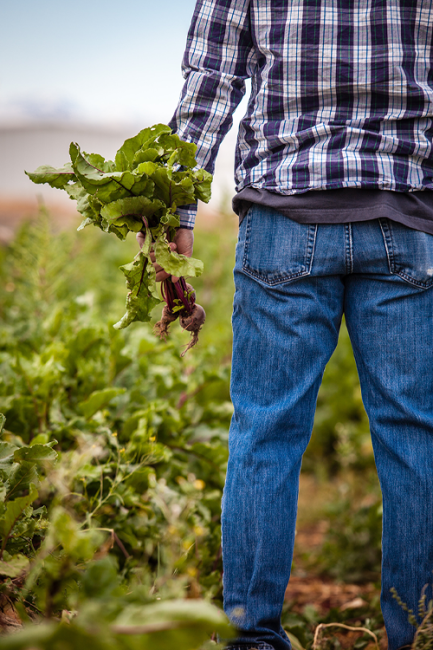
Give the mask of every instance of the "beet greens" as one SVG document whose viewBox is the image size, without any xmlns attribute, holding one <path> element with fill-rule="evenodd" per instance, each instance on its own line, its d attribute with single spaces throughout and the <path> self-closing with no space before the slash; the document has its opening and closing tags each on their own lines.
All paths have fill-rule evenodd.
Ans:
<svg viewBox="0 0 433 650">
<path fill-rule="evenodd" d="M 156 261 L 168 274 L 180 277 L 179 283 L 172 283 L 170 278 L 162 283 L 162 297 L 167 304 L 162 318 L 155 328 L 161 338 L 166 338 L 168 324 L 180 316 L 182 320 L 200 312 L 192 288 L 188 289 L 184 277 L 197 277 L 203 270 L 202 261 L 179 254 L 171 249 L 169 244 L 180 224 L 176 211 L 178 206 L 195 203 L 198 199 L 209 202 L 212 176 L 203 169 L 196 169 L 196 144 L 184 142 L 165 125 L 160 124 L 142 130 L 136 136 L 126 140 L 115 156 L 115 161 L 105 160 L 101 155 L 84 153 L 76 143 L 71 143 L 69 151 L 71 161 L 60 168 L 41 166 L 34 173 L 25 172 L 34 183 L 47 183 L 52 187 L 66 191 L 71 199 L 77 201 L 77 209 L 84 218 L 78 230 L 92 224 L 105 232 L 112 232 L 123 241 L 129 232 L 142 232 L 145 237 L 144 245 L 132 262 L 120 267 L 125 276 L 128 290 L 125 315 L 113 327 L 121 330 L 136 321 L 149 322 L 152 309 L 162 301 L 156 282 L 156 275 L 150 256 L 153 249 Z M 183 327 L 193 334 L 188 349 L 196 343 L 198 331 L 204 321 L 204 313 L 196 324 L 198 329 L 194 330 L 190 324 Z"/>
</svg>

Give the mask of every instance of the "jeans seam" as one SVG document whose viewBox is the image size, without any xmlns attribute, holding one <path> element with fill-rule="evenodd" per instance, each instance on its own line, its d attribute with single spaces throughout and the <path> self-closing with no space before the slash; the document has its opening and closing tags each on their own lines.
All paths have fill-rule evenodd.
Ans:
<svg viewBox="0 0 433 650">
<path fill-rule="evenodd" d="M 308 274 L 312 273 L 311 272 L 314 259 L 314 250 L 317 236 L 317 232 L 318 226 L 317 224 L 310 226 L 308 235 L 305 252 L 305 256 L 309 263 L 307 269 L 308 267 Z"/>
<path fill-rule="evenodd" d="M 389 270 L 391 274 L 395 274 L 395 263 L 393 251 L 393 247 L 392 234 L 385 219 L 379 219 L 379 224 L 382 234 L 384 242 L 388 263 Z"/>
<path fill-rule="evenodd" d="M 248 211 L 246 228 L 245 237 L 244 251 L 243 255 L 242 268 L 244 269 L 246 266 L 247 257 L 247 253 L 251 228 L 251 215 L 252 209 L 251 207 L 249 211 Z"/>
<path fill-rule="evenodd" d="M 353 247 L 352 228 L 352 224 L 350 223 L 345 225 L 345 260 L 346 274 L 350 274 L 353 273 Z"/>
</svg>

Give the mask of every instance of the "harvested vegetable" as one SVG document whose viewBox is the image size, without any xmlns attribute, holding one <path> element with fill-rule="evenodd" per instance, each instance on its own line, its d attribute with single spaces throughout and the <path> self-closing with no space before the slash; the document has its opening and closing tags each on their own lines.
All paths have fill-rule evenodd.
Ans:
<svg viewBox="0 0 433 650">
<path fill-rule="evenodd" d="M 131 263 L 120 267 L 125 277 L 128 290 L 125 315 L 113 326 L 121 330 L 136 321 L 148 322 L 153 308 L 164 300 L 166 304 L 161 321 L 155 326 L 156 333 L 165 340 L 169 324 L 179 316 L 181 324 L 200 312 L 195 302 L 195 292 L 185 281 L 184 277 L 198 277 L 204 268 L 200 260 L 181 255 L 171 249 L 170 244 L 180 223 L 176 213 L 177 207 L 194 203 L 199 199 L 207 203 L 210 198 L 212 176 L 203 169 L 196 169 L 196 144 L 184 142 L 165 125 L 159 124 L 142 130 L 136 136 L 126 140 L 116 154 L 114 162 L 95 154 L 86 154 L 76 143 L 71 143 L 69 152 L 71 161 L 60 168 L 41 166 L 34 173 L 25 172 L 34 183 L 47 183 L 52 187 L 66 191 L 71 199 L 77 201 L 77 210 L 85 217 L 78 229 L 93 225 L 124 240 L 129 232 L 145 234 L 144 244 Z M 155 271 L 150 256 L 153 250 L 156 261 L 168 274 L 181 278 L 174 284 L 169 277 L 161 286 L 162 298 L 157 288 Z M 192 335 L 188 350 L 197 342 L 198 331 L 189 324 L 186 328 Z M 200 319 L 194 318 L 197 325 Z M 201 324 L 205 321 L 201 315 Z"/>
<path fill-rule="evenodd" d="M 179 317 L 181 328 L 191 332 L 191 337 L 190 341 L 181 355 L 183 357 L 189 349 L 195 346 L 198 341 L 198 334 L 205 321 L 206 314 L 204 308 L 195 303 L 195 292 L 192 286 L 185 282 L 185 278 L 181 277 L 178 282 L 174 283 L 168 278 L 162 285 L 162 292 L 167 304 L 164 308 L 161 320 L 157 322 L 154 329 L 156 334 L 164 341 L 167 337 L 169 325 Z"/>
</svg>

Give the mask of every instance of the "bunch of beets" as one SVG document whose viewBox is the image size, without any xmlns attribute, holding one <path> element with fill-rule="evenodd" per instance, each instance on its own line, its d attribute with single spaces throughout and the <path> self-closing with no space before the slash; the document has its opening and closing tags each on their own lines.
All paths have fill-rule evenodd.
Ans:
<svg viewBox="0 0 433 650">
<path fill-rule="evenodd" d="M 203 270 L 202 261 L 179 254 L 169 246 L 179 225 L 176 207 L 196 203 L 198 199 L 208 203 L 210 197 L 212 176 L 203 169 L 197 169 L 195 157 L 196 145 L 182 141 L 168 126 L 160 124 L 143 130 L 137 135 L 127 140 L 117 152 L 114 161 L 106 160 L 98 154 L 86 154 L 76 143 L 71 143 L 69 151 L 71 162 L 58 169 L 48 166 L 42 166 L 32 173 L 26 172 L 34 183 L 48 183 L 51 187 L 65 190 L 71 199 L 77 201 L 77 210 L 84 218 L 78 230 L 90 225 L 95 225 L 105 232 L 112 232 L 123 241 L 129 232 L 143 233 L 145 243 L 132 262 L 120 267 L 125 276 L 128 290 L 125 315 L 113 326 L 119 330 L 136 321 L 149 322 L 152 309 L 164 300 L 166 304 L 161 319 L 155 326 L 156 333 L 165 340 L 169 324 L 179 317 L 181 327 L 191 332 L 191 339 L 183 354 L 196 344 L 205 316 L 203 308 L 195 302 L 195 293 L 184 277 L 197 277 Z M 151 254 L 165 272 L 180 279 L 175 283 L 170 278 L 164 280 L 159 294 Z"/>
</svg>

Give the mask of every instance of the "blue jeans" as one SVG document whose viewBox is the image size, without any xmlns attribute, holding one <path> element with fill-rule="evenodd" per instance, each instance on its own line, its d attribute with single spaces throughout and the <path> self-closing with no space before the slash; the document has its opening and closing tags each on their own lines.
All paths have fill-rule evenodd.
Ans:
<svg viewBox="0 0 433 650">
<path fill-rule="evenodd" d="M 375 456 L 384 501 L 382 583 L 381 603 L 391 650 L 395 650 L 412 641 L 415 631 L 390 593 L 392 586 L 415 613 L 423 586 L 432 581 L 433 559 L 433 291 L 433 236 L 385 219 L 347 224 L 317 225 L 299 224 L 268 208 L 253 205 L 241 225 L 236 255 L 233 323 L 234 341 L 231 391 L 234 409 L 229 442 L 230 454 L 223 504 L 224 608 L 229 617 L 238 628 L 240 636 L 232 645 L 241 648 L 258 647 L 288 650 L 291 646 L 279 620 L 292 562 L 301 460 L 311 434 L 317 396 L 325 366 L 337 344 L 341 320 L 344 313 L 359 373 L 364 404 L 369 418 Z"/>
</svg>

